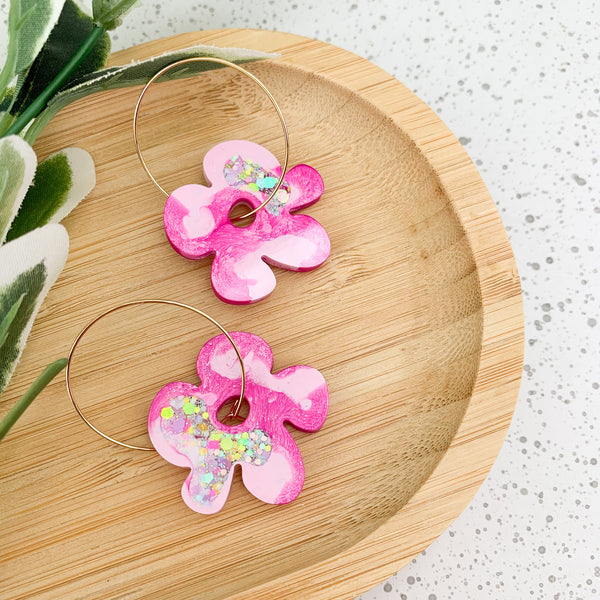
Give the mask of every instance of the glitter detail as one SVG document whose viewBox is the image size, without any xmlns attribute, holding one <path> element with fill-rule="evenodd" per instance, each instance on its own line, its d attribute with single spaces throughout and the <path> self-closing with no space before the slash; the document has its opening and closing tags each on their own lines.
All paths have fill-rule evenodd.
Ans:
<svg viewBox="0 0 600 600">
<path fill-rule="evenodd" d="M 174 413 L 173 409 L 169 406 L 168 407 L 164 407 L 161 412 L 161 414 L 162 418 L 166 419 L 170 419 L 173 415 Z"/>
<path fill-rule="evenodd" d="M 169 406 L 165 406 L 161 411 L 161 430 L 172 438 L 177 451 L 189 457 L 193 465 L 193 477 L 190 483 L 190 493 L 198 503 L 208 504 L 219 494 L 230 474 L 231 470 L 235 463 L 244 462 L 259 466 L 264 465 L 271 455 L 270 435 L 258 428 L 248 432 L 231 433 L 220 430 L 209 418 L 205 403 L 201 398 L 192 395 L 169 398 Z"/>
<path fill-rule="evenodd" d="M 221 300 L 233 304 L 249 304 L 267 297 L 275 288 L 276 278 L 270 266 L 293 271 L 309 271 L 318 267 L 326 260 L 330 252 L 330 241 L 323 227 L 312 217 L 296 212 L 317 202 L 323 193 L 323 180 L 316 170 L 305 164 L 296 165 L 286 172 L 284 189 L 278 189 L 277 200 L 268 202 L 268 208 L 256 212 L 254 220 L 243 227 L 234 227 L 230 217 L 231 209 L 241 202 L 256 208 L 269 196 L 267 187 L 273 183 L 271 178 L 282 172 L 277 160 L 269 151 L 257 144 L 241 140 L 220 143 L 206 154 L 203 164 L 208 186 L 193 184 L 185 185 L 177 189 L 167 198 L 164 211 L 164 223 L 167 236 L 174 249 L 184 257 L 194 260 L 212 257 L 211 281 L 214 292 Z"/>
<path fill-rule="evenodd" d="M 249 405 L 248 415 L 242 424 L 229 428 L 218 421 L 217 410 L 241 388 L 241 371 L 229 339 L 223 334 L 206 342 L 198 355 L 197 366 L 200 387 L 184 382 L 171 382 L 161 389 L 151 405 L 148 420 L 148 431 L 152 443 L 161 456 L 171 463 L 189 470 L 181 490 L 182 498 L 191 509 L 202 514 L 214 514 L 223 508 L 232 485 L 235 464 L 241 469 L 244 487 L 255 497 L 270 504 L 285 504 L 295 499 L 301 491 L 304 480 L 304 467 L 300 451 L 286 424 L 306 432 L 316 431 L 321 427 L 327 414 L 328 394 L 326 383 L 320 371 L 304 365 L 291 366 L 277 373 L 272 373 L 273 359 L 271 348 L 261 337 L 245 332 L 231 332 L 231 337 L 238 346 L 246 369 L 247 383 L 244 395 Z M 160 415 L 166 407 L 174 412 L 167 420 Z M 188 406 L 189 416 L 183 411 Z"/>
<path fill-rule="evenodd" d="M 242 189 L 253 192 L 262 192 L 266 197 L 276 185 L 279 178 L 256 163 L 244 159 L 239 155 L 235 155 L 225 163 L 223 170 L 223 176 L 227 184 L 238 189 Z M 290 187 L 288 183 L 284 181 L 274 198 L 264 208 L 272 215 L 277 216 L 281 213 L 290 196 Z"/>
</svg>

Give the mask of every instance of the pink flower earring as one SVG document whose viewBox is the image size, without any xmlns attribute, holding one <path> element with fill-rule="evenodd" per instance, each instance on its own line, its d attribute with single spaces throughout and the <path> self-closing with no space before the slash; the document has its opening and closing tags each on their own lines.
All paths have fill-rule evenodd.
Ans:
<svg viewBox="0 0 600 600">
<path fill-rule="evenodd" d="M 308 165 L 298 165 L 287 172 L 289 145 L 287 129 L 283 115 L 276 101 L 265 85 L 252 74 L 235 64 L 218 58 L 198 57 L 176 61 L 156 73 L 141 91 L 134 113 L 134 138 L 139 159 L 153 183 L 167 198 L 164 211 L 164 222 L 167 238 L 177 252 L 188 259 L 197 260 L 213 255 L 211 281 L 214 292 L 223 301 L 233 304 L 249 304 L 263 299 L 275 289 L 276 279 L 269 265 L 293 271 L 309 271 L 323 264 L 330 252 L 330 241 L 324 228 L 311 216 L 292 214 L 318 201 L 323 193 L 323 180 L 317 171 Z M 143 158 L 137 138 L 137 121 L 141 102 L 150 85 L 163 74 L 181 64 L 200 61 L 217 63 L 234 68 L 256 82 L 270 99 L 280 119 L 285 141 L 285 156 L 283 168 L 267 149 L 255 143 L 239 140 L 222 143 L 212 148 L 204 158 L 204 172 L 211 185 L 207 187 L 195 184 L 185 185 L 168 194 L 156 181 Z M 230 218 L 231 209 L 242 203 L 249 207 L 249 211 L 240 217 Z M 254 223 L 243 228 L 235 227 L 232 221 L 245 219 L 256 214 Z"/>
<path fill-rule="evenodd" d="M 190 306 L 169 300 L 140 300 L 119 305 L 103 313 L 88 324 L 76 338 L 69 353 L 66 374 L 67 392 L 77 412 L 90 427 L 104 438 L 123 447 L 140 450 L 155 450 L 171 464 L 191 469 L 180 491 L 184 501 L 192 510 L 205 514 L 215 513 L 223 507 L 229 493 L 235 466 L 240 466 L 245 487 L 258 499 L 271 504 L 287 504 L 299 495 L 304 483 L 304 465 L 297 445 L 285 427 L 284 421 L 303 431 L 314 432 L 323 425 L 328 409 L 328 392 L 326 383 L 320 372 L 308 366 L 291 366 L 273 375 L 273 354 L 267 342 L 258 336 L 244 332 L 228 332 L 208 314 Z M 205 343 L 198 354 L 197 371 L 201 381 L 200 387 L 184 382 L 169 383 L 160 390 L 150 405 L 148 420 L 148 431 L 153 447 L 134 446 L 110 437 L 92 424 L 75 401 L 71 385 L 72 358 L 79 342 L 86 332 L 103 317 L 124 307 L 151 303 L 175 305 L 192 311 L 208 319 L 223 332 Z M 217 412 L 232 397 L 238 397 L 226 419 L 240 419 L 239 413 L 244 399 L 249 403 L 249 413 L 242 423 L 231 426 L 220 422 Z"/>
</svg>

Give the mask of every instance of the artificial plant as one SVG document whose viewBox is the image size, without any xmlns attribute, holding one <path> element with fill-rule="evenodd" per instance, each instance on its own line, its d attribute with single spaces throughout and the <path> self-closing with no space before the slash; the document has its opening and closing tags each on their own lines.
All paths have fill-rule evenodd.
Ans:
<svg viewBox="0 0 600 600">
<path fill-rule="evenodd" d="M 121 66 L 105 67 L 110 50 L 109 31 L 117 27 L 137 0 L 92 0 L 92 17 L 82 11 L 73 0 L 11 0 L 9 4 L 6 59 L 0 73 L 0 395 L 6 387 L 17 365 L 34 320 L 46 294 L 60 273 L 66 261 L 69 241 L 66 229 L 59 224 L 95 185 L 94 163 L 89 153 L 79 148 L 66 148 L 39 163 L 32 145 L 48 122 L 66 105 L 96 92 L 142 84 L 163 67 L 179 59 L 200 56 L 214 56 L 238 63 L 252 61 L 273 56 L 256 51 L 199 45 Z M 59 359 L 46 368 L 0 424 L 0 440 L 39 392 L 65 366 L 65 359 Z M 215 63 L 200 62 L 186 64 L 169 72 L 163 79 L 186 77 L 221 66 Z"/>
</svg>

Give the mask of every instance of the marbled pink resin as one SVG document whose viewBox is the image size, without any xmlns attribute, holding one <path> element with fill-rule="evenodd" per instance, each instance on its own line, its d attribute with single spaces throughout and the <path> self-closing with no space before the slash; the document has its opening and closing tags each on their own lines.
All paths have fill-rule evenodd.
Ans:
<svg viewBox="0 0 600 600">
<path fill-rule="evenodd" d="M 174 249 L 188 259 L 201 259 L 214 254 L 211 275 L 211 282 L 216 295 L 225 302 L 236 304 L 248 304 L 262 299 L 272 292 L 276 284 L 275 277 L 269 265 L 295 271 L 311 270 L 321 265 L 329 256 L 330 244 L 326 230 L 311 216 L 290 213 L 314 204 L 323 193 L 323 180 L 315 169 L 303 164 L 294 167 L 286 174 L 284 183 L 270 203 L 257 213 L 254 222 L 245 227 L 236 227 L 230 222 L 229 213 L 236 204 L 243 203 L 254 208 L 266 199 L 281 173 L 281 168 L 276 158 L 266 149 L 255 143 L 240 140 L 226 142 L 213 147 L 204 158 L 204 171 L 210 187 L 195 184 L 185 185 L 175 190 L 165 202 L 164 223 L 167 236 Z M 246 171 L 242 168 L 246 165 L 253 165 Z"/>
<path fill-rule="evenodd" d="M 241 371 L 238 359 L 230 343 L 224 335 L 213 338 L 204 345 L 198 356 L 197 369 L 201 382 L 200 387 L 184 382 L 170 383 L 160 390 L 150 408 L 148 424 L 150 438 L 157 451 L 169 462 L 192 470 L 182 486 L 182 496 L 186 504 L 195 511 L 206 514 L 216 513 L 224 505 L 230 489 L 235 465 L 240 464 L 245 487 L 255 496 L 266 503 L 281 504 L 291 502 L 300 494 L 304 480 L 304 466 L 299 449 L 284 425 L 285 420 L 301 430 L 310 432 L 318 430 L 324 422 L 328 408 L 328 392 L 325 380 L 319 371 L 307 366 L 292 366 L 272 375 L 273 356 L 269 345 L 257 335 L 235 331 L 232 336 L 241 351 L 246 371 L 246 398 L 250 406 L 248 416 L 241 425 L 231 426 L 222 425 L 217 418 L 218 409 L 229 399 L 239 396 L 241 385 Z"/>
</svg>

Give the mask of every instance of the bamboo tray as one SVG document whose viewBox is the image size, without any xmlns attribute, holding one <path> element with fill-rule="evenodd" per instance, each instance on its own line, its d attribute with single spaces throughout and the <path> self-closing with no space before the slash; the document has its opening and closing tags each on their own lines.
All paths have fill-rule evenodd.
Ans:
<svg viewBox="0 0 600 600">
<path fill-rule="evenodd" d="M 69 404 L 62 380 L 52 383 L 0 446 L 2 521 L 2 596 L 11 599 L 299 599 L 351 599 L 390 575 L 432 542 L 462 511 L 488 473 L 507 431 L 519 388 L 523 351 L 523 319 L 519 282 L 512 251 L 494 205 L 465 151 L 436 115 L 399 82 L 364 59 L 328 44 L 292 35 L 262 31 L 230 30 L 195 33 L 152 42 L 114 55 L 113 65 L 201 42 L 281 52 L 282 58 L 249 66 L 269 86 L 287 116 L 291 137 L 291 165 L 304 162 L 320 170 L 327 188 L 321 201 L 306 211 L 325 225 L 332 242 L 332 256 L 321 268 L 305 274 L 277 271 L 277 289 L 267 300 L 251 306 L 228 306 L 215 299 L 209 284 L 210 261 L 186 261 L 168 246 L 162 224 L 163 197 L 152 187 L 136 158 L 131 132 L 132 110 L 140 88 L 101 93 L 71 106 L 53 121 L 35 147 L 40 157 L 73 144 L 87 149 L 96 161 L 98 182 L 93 192 L 65 222 L 72 238 L 68 264 L 45 302 L 15 377 L 3 398 L 4 412 L 47 362 L 67 353 L 74 336 L 88 320 L 121 301 L 152 297 L 171 298 L 203 308 L 230 329 L 256 332 L 272 345 L 277 370 L 293 364 L 310 364 L 323 372 L 331 393 L 330 413 L 323 429 L 314 435 L 292 431 L 304 457 L 307 477 L 300 499 L 280 508 L 259 503 L 243 487 L 238 473 L 224 511 L 210 518 L 191 512 L 179 498 L 186 472 L 155 455 L 115 447 L 88 430 Z M 89 337 L 76 361 L 75 390 L 92 420 L 110 433 L 143 444 L 146 409 L 157 390 L 171 380 L 195 382 L 195 353 L 216 331 L 182 312 L 148 308 L 116 317 Z M 140 136 L 150 166 L 167 189 L 202 179 L 201 160 L 211 146 L 226 139 L 252 139 L 283 156 L 278 122 L 267 101 L 251 83 L 224 69 L 194 79 L 156 85 L 146 98 L 140 121 Z"/>
</svg>

